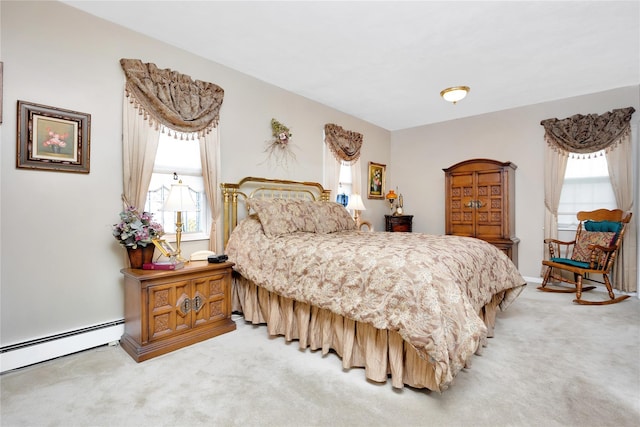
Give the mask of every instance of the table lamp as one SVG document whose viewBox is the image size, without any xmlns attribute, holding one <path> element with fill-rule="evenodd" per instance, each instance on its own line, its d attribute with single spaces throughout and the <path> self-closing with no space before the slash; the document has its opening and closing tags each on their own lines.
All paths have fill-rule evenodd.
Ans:
<svg viewBox="0 0 640 427">
<path fill-rule="evenodd" d="M 367 210 L 363 203 L 361 196 L 358 194 L 354 194 L 350 196 L 349 201 L 346 207 L 346 209 L 354 211 L 354 219 L 358 228 L 360 225 L 360 211 Z"/>
<path fill-rule="evenodd" d="M 187 211 L 197 211 L 197 207 L 190 195 L 190 189 L 188 185 L 182 183 L 182 180 L 179 180 L 178 184 L 172 184 L 169 195 L 162 210 L 176 212 L 176 259 L 182 262 L 186 262 L 187 260 L 181 256 L 181 237 L 183 224 L 182 221 L 182 212 Z"/>
<path fill-rule="evenodd" d="M 385 197 L 390 204 L 391 215 L 392 213 L 393 215 L 393 209 L 395 200 L 397 199 L 397 194 L 393 191 L 395 190 L 389 190 L 389 191 Z"/>
</svg>

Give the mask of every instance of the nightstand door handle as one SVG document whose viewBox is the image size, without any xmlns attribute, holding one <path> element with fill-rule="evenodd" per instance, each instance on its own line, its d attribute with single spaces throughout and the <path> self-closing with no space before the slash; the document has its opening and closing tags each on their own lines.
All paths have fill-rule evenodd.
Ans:
<svg viewBox="0 0 640 427">
<path fill-rule="evenodd" d="M 198 295 L 193 298 L 194 306 L 193 308 L 196 313 L 200 311 L 203 305 L 202 302 L 203 299 L 200 295 Z"/>
<path fill-rule="evenodd" d="M 187 298 L 186 298 L 180 303 L 179 307 L 181 314 L 184 316 L 190 312 L 191 310 L 191 299 Z"/>
</svg>

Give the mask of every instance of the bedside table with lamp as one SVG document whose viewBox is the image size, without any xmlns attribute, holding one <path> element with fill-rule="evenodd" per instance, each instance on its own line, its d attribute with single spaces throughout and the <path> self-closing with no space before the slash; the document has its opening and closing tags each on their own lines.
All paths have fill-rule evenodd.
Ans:
<svg viewBox="0 0 640 427">
<path fill-rule="evenodd" d="M 394 190 L 390 190 L 385 197 L 389 203 L 391 212 L 389 215 L 385 215 L 385 231 L 390 232 L 412 232 L 412 221 L 413 215 L 403 215 L 403 196 L 394 192 Z M 397 205 L 394 213 L 394 206 L 397 200 Z"/>
</svg>

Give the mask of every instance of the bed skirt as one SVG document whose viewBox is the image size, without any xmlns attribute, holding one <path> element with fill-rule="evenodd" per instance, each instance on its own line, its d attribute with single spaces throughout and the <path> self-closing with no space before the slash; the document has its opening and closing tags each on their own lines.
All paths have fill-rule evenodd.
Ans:
<svg viewBox="0 0 640 427">
<path fill-rule="evenodd" d="M 269 336 L 284 336 L 286 341 L 298 340 L 300 349 L 322 350 L 323 356 L 332 350 L 341 358 L 343 369 L 355 367 L 364 368 L 366 378 L 374 382 L 385 383 L 390 376 L 393 388 L 401 388 L 405 385 L 437 391 L 441 391 L 435 379 L 433 365 L 419 356 L 416 350 L 395 331 L 381 330 L 365 323 L 355 321 L 329 311 L 281 296 L 259 287 L 239 274 L 234 273 L 232 296 L 232 311 L 243 314 L 245 320 L 254 324 L 266 324 Z M 503 298 L 504 292 L 494 296 L 493 300 L 482 309 L 480 314 L 488 328 L 489 336 L 492 336 L 496 313 Z M 483 340 L 475 353 L 478 354 L 487 341 Z"/>
</svg>

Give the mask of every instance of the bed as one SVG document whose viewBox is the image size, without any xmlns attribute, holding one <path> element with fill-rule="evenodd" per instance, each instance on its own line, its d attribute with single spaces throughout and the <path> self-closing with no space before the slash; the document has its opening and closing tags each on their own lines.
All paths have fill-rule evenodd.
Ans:
<svg viewBox="0 0 640 427">
<path fill-rule="evenodd" d="M 341 358 L 344 369 L 363 366 L 367 379 L 377 382 L 391 381 L 394 388 L 409 386 L 442 392 L 450 386 L 461 369 L 469 367 L 474 354 L 479 354 L 493 333 L 497 311 L 506 309 L 518 296 L 526 284 L 516 267 L 502 251 L 482 240 L 466 237 L 360 231 L 344 206 L 329 201 L 329 192 L 316 183 L 276 180 L 248 177 L 237 183 L 221 184 L 224 207 L 224 230 L 225 252 L 234 264 L 232 311 L 242 313 L 246 321 L 256 324 L 266 324 L 269 335 L 283 335 L 287 341 L 298 340 L 300 349 L 321 350 L 323 354 L 333 351 Z"/>
</svg>

